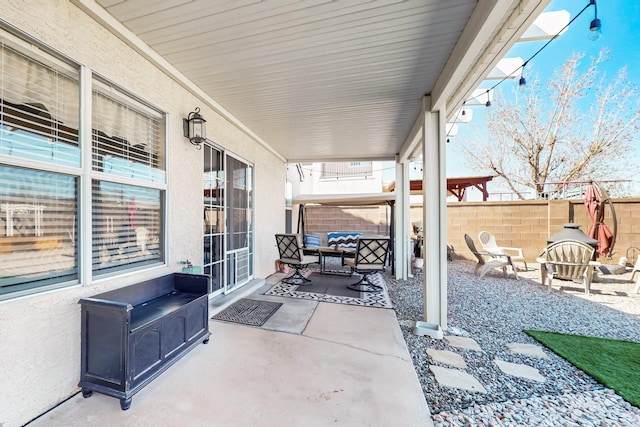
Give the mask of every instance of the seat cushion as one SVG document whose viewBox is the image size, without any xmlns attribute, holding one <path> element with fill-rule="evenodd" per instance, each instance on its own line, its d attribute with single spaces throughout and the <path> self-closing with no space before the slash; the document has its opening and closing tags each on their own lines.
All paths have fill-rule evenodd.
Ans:
<svg viewBox="0 0 640 427">
<path fill-rule="evenodd" d="M 366 271 L 380 271 L 384 270 L 385 266 L 382 264 L 361 264 L 358 266 L 356 265 L 355 258 L 353 259 L 344 259 L 344 265 L 351 267 L 352 269 Z"/>
<path fill-rule="evenodd" d="M 315 263 L 319 263 L 319 258 L 318 256 L 308 255 L 304 255 L 301 260 L 300 260 L 293 258 L 282 258 L 279 260 L 283 263 L 291 265 L 306 265 Z"/>
</svg>

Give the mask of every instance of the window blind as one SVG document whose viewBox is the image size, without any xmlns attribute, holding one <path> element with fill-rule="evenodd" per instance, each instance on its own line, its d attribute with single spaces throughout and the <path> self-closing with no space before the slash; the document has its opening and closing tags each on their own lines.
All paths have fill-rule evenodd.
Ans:
<svg viewBox="0 0 640 427">
<path fill-rule="evenodd" d="M 163 191 L 106 181 L 94 180 L 92 186 L 92 208 L 93 212 L 92 231 L 92 266 L 94 273 L 101 274 L 158 262 L 164 260 L 163 243 Z"/>
<path fill-rule="evenodd" d="M 81 157 L 78 142 L 79 103 L 79 70 L 52 57 L 42 61 L 27 56 L 0 39 L 0 154 L 8 155 L 70 166 L 79 167 Z"/>
<path fill-rule="evenodd" d="M 129 97 L 115 88 L 96 81 L 93 92 L 92 133 L 92 170 L 154 182 L 164 182 L 165 178 L 164 151 L 164 115 Z"/>
</svg>

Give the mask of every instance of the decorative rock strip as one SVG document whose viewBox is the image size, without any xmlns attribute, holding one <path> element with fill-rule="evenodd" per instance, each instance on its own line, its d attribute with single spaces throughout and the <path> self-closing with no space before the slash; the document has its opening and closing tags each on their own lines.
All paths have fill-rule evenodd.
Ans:
<svg viewBox="0 0 640 427">
<path fill-rule="evenodd" d="M 601 337 L 640 342 L 640 294 L 634 293 L 635 283 L 619 277 L 606 283 L 597 281 L 592 284 L 591 294 L 587 297 L 579 284 L 559 282 L 550 293 L 540 282 L 540 269 L 519 273 L 519 282 L 490 271 L 483 279 L 473 275 L 474 262 L 458 260 L 448 263 L 448 338 L 440 340 L 412 334 L 415 320 L 423 320 L 424 288 L 421 274 L 408 281 L 397 281 L 389 274 L 385 274 L 390 296 L 435 426 L 640 426 L 640 409 L 633 406 L 564 359 L 542 347 L 522 330 L 533 329 Z"/>
</svg>

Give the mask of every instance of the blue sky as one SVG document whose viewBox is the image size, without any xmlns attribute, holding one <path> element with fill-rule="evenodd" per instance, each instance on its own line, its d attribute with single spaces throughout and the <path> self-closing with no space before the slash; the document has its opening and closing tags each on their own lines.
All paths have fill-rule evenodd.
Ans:
<svg viewBox="0 0 640 427">
<path fill-rule="evenodd" d="M 590 58 L 597 55 L 602 48 L 609 49 L 611 59 L 599 67 L 600 71 L 612 76 L 625 65 L 628 78 L 633 84 L 640 85 L 640 49 L 636 31 L 640 29 L 640 0 L 597 0 L 598 16 L 602 23 L 602 36 L 596 41 L 588 40 L 589 25 L 594 16 L 594 6 L 590 7 L 571 24 L 565 33 L 554 40 L 532 59 L 525 68 L 525 77 L 536 75 L 542 82 L 547 81 L 551 74 L 575 52 L 585 53 L 584 63 L 588 63 Z M 458 125 L 458 134 L 452 138 L 447 150 L 447 177 L 475 176 L 483 173 L 471 170 L 462 161 L 456 146 L 464 143 L 465 139 L 471 138 L 483 129 L 485 107 L 474 107 L 472 123 Z M 532 57 L 547 41 L 518 42 L 505 57 L 520 57 L 525 61 Z M 570 14 L 572 19 L 588 4 L 590 0 L 552 0 L 546 11 L 567 10 Z M 496 89 L 501 91 L 505 96 L 517 86 L 518 80 L 509 79 L 501 83 Z M 489 88 L 495 85 L 498 80 L 484 82 L 480 87 Z"/>
</svg>

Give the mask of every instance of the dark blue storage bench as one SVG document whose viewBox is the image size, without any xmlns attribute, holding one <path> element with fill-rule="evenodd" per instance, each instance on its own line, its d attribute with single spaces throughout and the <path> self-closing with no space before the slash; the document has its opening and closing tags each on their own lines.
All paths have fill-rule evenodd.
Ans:
<svg viewBox="0 0 640 427">
<path fill-rule="evenodd" d="M 205 275 L 174 273 L 78 300 L 81 305 L 82 337 L 80 386 L 84 397 L 90 397 L 93 391 L 119 398 L 122 410 L 128 409 L 131 404 L 132 396 L 201 342 L 208 343 L 210 334 L 208 327 L 208 302 L 209 278 Z"/>
</svg>

